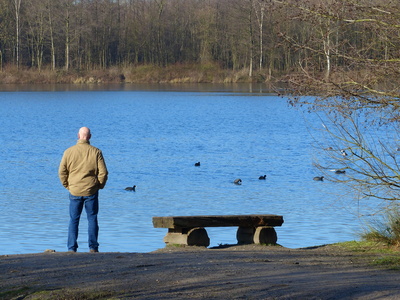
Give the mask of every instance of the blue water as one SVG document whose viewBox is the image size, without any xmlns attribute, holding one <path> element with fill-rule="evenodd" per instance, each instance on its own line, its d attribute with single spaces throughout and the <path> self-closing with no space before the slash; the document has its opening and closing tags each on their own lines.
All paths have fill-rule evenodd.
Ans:
<svg viewBox="0 0 400 300">
<path fill-rule="evenodd" d="M 92 145 L 102 149 L 109 171 L 109 180 L 105 189 L 100 192 L 100 252 L 149 252 L 165 246 L 162 240 L 168 229 L 153 228 L 152 216 L 227 214 L 278 214 L 284 217 L 283 227 L 277 227 L 278 243 L 286 247 L 296 248 L 357 239 L 361 224 L 354 201 L 340 196 L 341 186 L 328 182 L 316 182 L 311 179 L 319 173 L 313 166 L 314 138 L 309 131 L 310 122 L 318 125 L 318 118 L 304 114 L 287 106 L 286 99 L 264 93 L 242 93 L 226 91 L 159 91 L 36 91 L 0 92 L 1 117 L 0 122 L 0 208 L 0 254 L 36 253 L 49 249 L 65 252 L 68 222 L 68 193 L 61 185 L 57 175 L 58 167 L 63 151 L 75 143 L 78 129 L 83 125 L 92 129 Z M 208 228 L 211 246 L 236 242 L 236 228 Z M 81 221 L 78 251 L 87 251 L 87 225 L 84 214 Z M 137 185 L 136 192 L 125 192 L 124 187 Z M 244 181 L 240 187 L 232 183 L 236 177 Z M 268 180 L 262 181 L 257 178 L 265 174 Z M 202 162 L 200 167 L 193 166 L 196 161 Z"/>
</svg>

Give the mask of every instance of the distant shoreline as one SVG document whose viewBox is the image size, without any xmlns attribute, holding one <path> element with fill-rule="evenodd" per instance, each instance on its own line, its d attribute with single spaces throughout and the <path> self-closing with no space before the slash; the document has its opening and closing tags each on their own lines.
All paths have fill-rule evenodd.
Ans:
<svg viewBox="0 0 400 300">
<path fill-rule="evenodd" d="M 178 64 L 165 66 L 163 67 L 151 64 L 147 65 L 132 65 L 124 67 L 113 67 L 102 69 L 80 70 L 69 69 L 68 71 L 61 68 L 53 70 L 48 67 L 44 67 L 40 69 L 34 68 L 22 67 L 18 68 L 11 65 L 5 66 L 0 69 L 0 84 L 74 84 L 78 85 L 83 84 L 117 84 L 121 83 L 134 84 L 203 84 L 207 83 L 216 84 L 255 83 L 276 86 L 285 88 L 289 86 L 290 78 L 300 77 L 305 74 L 289 73 L 291 74 L 277 73 L 272 77 L 267 69 L 258 70 L 253 71 L 251 77 L 247 68 L 235 70 L 222 68 L 217 64 L 193 64 Z"/>
<path fill-rule="evenodd" d="M 105 69 L 83 70 L 70 70 L 66 71 L 63 69 L 52 70 L 44 68 L 40 70 L 33 68 L 27 68 L 5 67 L 0 72 L 0 83 L 5 84 L 19 84 L 38 83 L 42 84 L 53 83 L 72 83 L 76 84 L 89 83 L 119 83 L 123 82 L 128 83 L 226 83 L 249 82 L 270 82 L 275 81 L 264 76 L 263 71 L 256 73 L 259 75 L 250 77 L 245 69 L 235 71 L 221 68 L 216 65 L 211 65 L 207 67 L 199 64 L 191 65 L 174 65 L 163 67 L 152 65 L 145 65 L 133 66 L 121 68 L 113 67 Z"/>
</svg>

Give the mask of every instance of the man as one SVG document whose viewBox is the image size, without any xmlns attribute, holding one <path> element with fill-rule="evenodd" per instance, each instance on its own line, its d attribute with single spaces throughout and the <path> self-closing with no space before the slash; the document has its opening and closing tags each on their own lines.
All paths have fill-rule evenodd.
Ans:
<svg viewBox="0 0 400 300">
<path fill-rule="evenodd" d="M 65 150 L 59 168 L 58 174 L 61 182 L 65 188 L 69 190 L 70 207 L 69 205 L 70 217 L 68 239 L 68 251 L 76 252 L 78 247 L 77 243 L 79 222 L 82 211 L 84 206 L 87 214 L 88 224 L 88 239 L 90 252 L 98 252 L 98 232 L 99 230 L 97 216 L 99 208 L 98 201 L 98 190 L 104 188 L 108 177 L 108 173 L 102 153 L 98 148 L 91 146 L 89 141 L 91 137 L 90 129 L 86 127 L 82 127 L 79 131 L 77 144 Z"/>
</svg>

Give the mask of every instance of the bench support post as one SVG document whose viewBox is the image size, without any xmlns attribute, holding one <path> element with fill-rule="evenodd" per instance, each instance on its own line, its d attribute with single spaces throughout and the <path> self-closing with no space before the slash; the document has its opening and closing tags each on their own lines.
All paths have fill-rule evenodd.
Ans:
<svg viewBox="0 0 400 300">
<path fill-rule="evenodd" d="M 258 227 L 239 227 L 237 231 L 237 238 L 238 244 L 276 244 L 277 240 L 277 236 L 276 232 L 274 228 L 269 226 L 260 226 Z"/>
<path fill-rule="evenodd" d="M 277 235 L 275 230 L 274 227 L 264 226 L 260 226 L 256 228 L 254 236 L 254 243 L 256 244 L 260 244 L 275 245 L 277 242 Z"/>
<path fill-rule="evenodd" d="M 236 236 L 239 246 L 241 244 L 253 244 L 254 242 L 254 238 L 255 228 L 253 227 L 238 227 L 238 228 Z"/>
<path fill-rule="evenodd" d="M 202 246 L 207 247 L 210 245 L 210 240 L 207 233 L 205 229 L 201 227 L 195 228 L 181 228 L 169 229 L 167 234 L 164 238 L 164 242 L 168 245 L 168 244 L 175 245 Z"/>
</svg>

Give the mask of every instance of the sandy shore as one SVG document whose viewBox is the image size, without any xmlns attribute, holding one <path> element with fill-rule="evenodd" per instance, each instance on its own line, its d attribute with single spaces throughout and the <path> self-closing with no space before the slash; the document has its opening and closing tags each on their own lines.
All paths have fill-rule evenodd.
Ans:
<svg viewBox="0 0 400 300">
<path fill-rule="evenodd" d="M 149 253 L 70 253 L 66 252 L 0 256 L 0 299 L 400 299 L 400 271 L 383 269 L 369 264 L 379 254 L 368 254 L 348 251 L 337 247 L 325 246 L 306 249 L 290 249 L 278 246 L 247 245 L 243 246 L 232 245 L 224 248 L 210 249 L 199 247 L 169 247 Z"/>
</svg>

